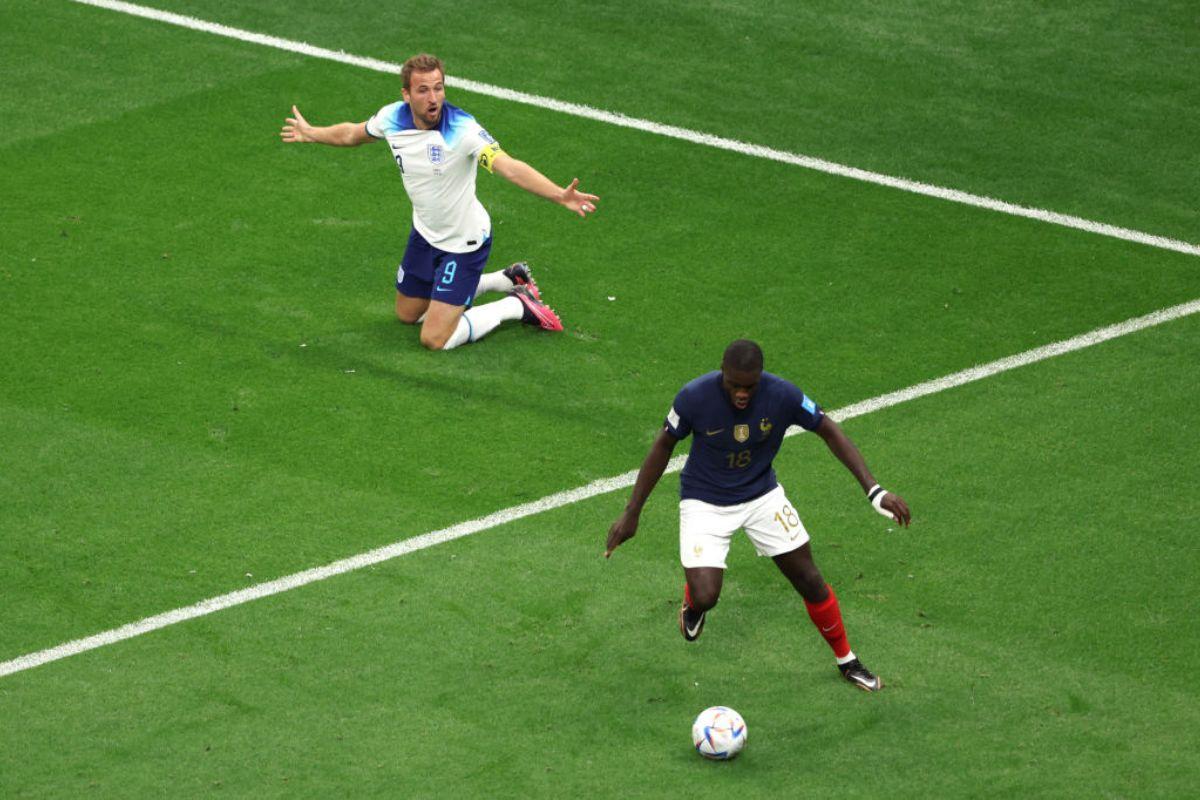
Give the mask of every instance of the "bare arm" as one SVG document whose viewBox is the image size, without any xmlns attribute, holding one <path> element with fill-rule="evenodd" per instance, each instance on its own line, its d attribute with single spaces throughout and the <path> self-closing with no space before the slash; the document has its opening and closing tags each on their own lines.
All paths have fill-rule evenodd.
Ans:
<svg viewBox="0 0 1200 800">
<path fill-rule="evenodd" d="M 610 528 L 606 542 L 605 558 L 610 557 L 615 548 L 636 534 L 643 506 L 665 471 L 678 440 L 664 429 L 660 431 L 649 451 L 638 473 L 631 496 L 624 510 Z"/>
<path fill-rule="evenodd" d="M 864 493 L 878 485 L 856 446 L 835 422 L 829 417 L 825 415 L 815 431 L 825 442 L 828 448 L 854 476 L 863 488 Z M 911 519 L 911 513 L 905 501 L 899 495 L 889 492 L 882 499 L 882 505 L 899 524 L 907 526 Z"/>
<path fill-rule="evenodd" d="M 829 417 L 825 415 L 815 431 L 825 442 L 829 449 L 857 479 L 865 492 L 876 483 L 874 478 L 857 448 L 837 424 Z"/>
<path fill-rule="evenodd" d="M 566 188 L 559 187 L 530 165 L 505 153 L 499 153 L 491 164 L 494 172 L 524 190 L 563 206 L 582 217 L 596 210 L 598 196 L 577 191 L 578 179 L 574 179 Z"/>
<path fill-rule="evenodd" d="M 292 109 L 293 116 L 287 118 L 281 132 L 281 139 L 287 143 L 318 143 L 345 147 L 356 146 L 376 140 L 366 132 L 366 123 L 345 122 L 329 126 L 312 126 L 302 115 L 294 105 Z"/>
</svg>

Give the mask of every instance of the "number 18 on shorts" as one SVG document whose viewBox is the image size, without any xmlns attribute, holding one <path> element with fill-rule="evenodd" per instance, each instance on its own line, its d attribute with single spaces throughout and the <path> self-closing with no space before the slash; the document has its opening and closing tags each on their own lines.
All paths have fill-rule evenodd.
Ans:
<svg viewBox="0 0 1200 800">
<path fill-rule="evenodd" d="M 797 549 L 809 541 L 809 536 L 798 514 L 787 498 L 782 486 L 777 486 L 764 495 L 744 503 L 726 506 L 717 505 L 691 498 L 680 501 L 680 559 L 685 568 L 708 567 L 725 568 L 727 555 L 733 535 L 743 528 L 760 556 L 772 557 Z"/>
</svg>

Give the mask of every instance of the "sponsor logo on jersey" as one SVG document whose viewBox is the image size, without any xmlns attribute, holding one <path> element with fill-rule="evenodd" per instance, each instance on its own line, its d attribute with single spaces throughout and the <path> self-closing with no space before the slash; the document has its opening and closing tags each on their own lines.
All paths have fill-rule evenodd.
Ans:
<svg viewBox="0 0 1200 800">
<path fill-rule="evenodd" d="M 750 436 L 748 424 L 739 424 L 734 426 L 733 431 L 733 435 L 735 440 L 740 443 L 746 442 Z"/>
<path fill-rule="evenodd" d="M 427 145 L 428 156 L 431 163 L 437 165 L 442 164 L 444 160 L 444 149 L 442 145 L 434 144 Z"/>
</svg>

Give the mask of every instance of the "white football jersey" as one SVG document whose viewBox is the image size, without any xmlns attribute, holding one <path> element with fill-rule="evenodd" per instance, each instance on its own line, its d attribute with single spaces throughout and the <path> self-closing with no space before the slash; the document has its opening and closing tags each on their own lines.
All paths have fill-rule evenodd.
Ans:
<svg viewBox="0 0 1200 800">
<path fill-rule="evenodd" d="M 405 188 L 413 206 L 413 226 L 432 246 L 445 251 L 459 253 L 477 250 L 491 235 L 490 217 L 475 195 L 477 163 L 491 171 L 493 161 L 501 151 L 500 147 L 469 113 L 447 103 L 443 106 L 440 123 L 437 128 L 426 130 L 416 127 L 408 103 L 396 102 L 383 107 L 366 122 L 366 131 L 370 136 L 386 140 L 393 158 L 400 170 Z"/>
</svg>

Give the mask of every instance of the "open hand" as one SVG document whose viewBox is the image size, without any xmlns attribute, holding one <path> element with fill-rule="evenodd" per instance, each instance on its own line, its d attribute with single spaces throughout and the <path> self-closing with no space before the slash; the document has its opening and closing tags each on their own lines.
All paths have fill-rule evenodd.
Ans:
<svg viewBox="0 0 1200 800">
<path fill-rule="evenodd" d="M 560 204 L 582 217 L 585 217 L 596 210 L 596 203 L 600 198 L 596 195 L 580 192 L 576 188 L 579 182 L 577 177 L 563 191 Z"/>
<path fill-rule="evenodd" d="M 295 105 L 292 105 L 292 116 L 285 119 L 286 123 L 281 130 L 281 137 L 284 142 L 296 142 L 303 143 L 317 141 L 310 135 L 311 127 Z"/>
</svg>

